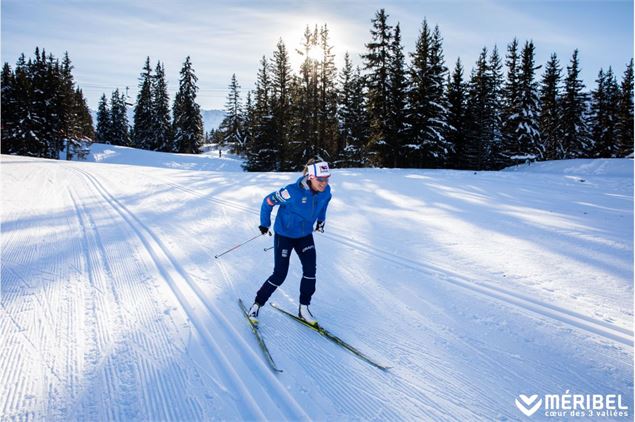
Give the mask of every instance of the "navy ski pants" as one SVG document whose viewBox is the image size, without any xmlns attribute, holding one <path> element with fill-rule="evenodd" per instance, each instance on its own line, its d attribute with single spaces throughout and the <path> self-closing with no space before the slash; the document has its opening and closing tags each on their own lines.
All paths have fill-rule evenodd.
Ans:
<svg viewBox="0 0 635 422">
<path fill-rule="evenodd" d="M 264 305 L 273 293 L 284 281 L 287 275 L 290 261 L 291 250 L 295 250 L 301 262 L 303 274 L 300 286 L 300 304 L 306 305 L 310 304 L 311 298 L 316 289 L 316 254 L 314 240 L 312 234 L 304 237 L 295 239 L 275 234 L 274 239 L 274 270 L 272 275 L 266 280 L 258 291 L 255 300 L 257 304 Z"/>
</svg>

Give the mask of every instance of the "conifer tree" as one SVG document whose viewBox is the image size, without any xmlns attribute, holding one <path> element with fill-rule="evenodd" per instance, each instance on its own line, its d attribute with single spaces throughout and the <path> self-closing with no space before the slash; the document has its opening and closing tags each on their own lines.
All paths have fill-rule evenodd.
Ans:
<svg viewBox="0 0 635 422">
<path fill-rule="evenodd" d="M 591 117 L 590 115 L 591 127 L 591 134 L 594 141 L 594 148 L 591 156 L 605 158 L 618 157 L 618 136 L 617 132 L 619 100 L 619 88 L 611 67 L 610 66 L 606 73 L 601 69 L 598 75 L 597 84 L 597 89 L 592 92 Z"/>
<path fill-rule="evenodd" d="M 466 85 L 463 79 L 463 66 L 459 57 L 447 85 L 448 123 L 447 139 L 452 145 L 452 151 L 448 159 L 448 167 L 458 169 L 468 168 L 466 161 L 466 135 L 467 125 L 466 121 L 467 111 L 467 96 Z"/>
<path fill-rule="evenodd" d="M 154 139 L 154 127 L 152 89 L 152 70 L 150 64 L 150 59 L 148 56 L 139 79 L 139 90 L 134 111 L 134 116 L 132 136 L 132 144 L 135 148 L 146 149 L 151 149 L 155 146 Z"/>
<path fill-rule="evenodd" d="M 580 72 L 578 56 L 578 50 L 576 49 L 573 54 L 570 64 L 567 68 L 567 73 L 562 100 L 562 115 L 561 119 L 562 127 L 562 141 L 559 146 L 559 150 L 557 154 L 557 159 L 564 159 L 575 158 L 583 156 L 591 150 L 592 146 L 587 120 L 587 96 L 584 90 L 585 86 L 579 77 Z"/>
<path fill-rule="evenodd" d="M 544 158 L 547 160 L 555 160 L 557 157 L 558 146 L 562 139 L 562 135 L 560 118 L 561 114 L 560 103 L 560 90 L 561 70 L 558 59 L 554 52 L 551 57 L 546 66 L 542 79 L 540 91 L 540 100 L 541 106 L 539 122 L 540 129 L 544 151 Z"/>
<path fill-rule="evenodd" d="M 102 94 L 98 107 L 96 118 L 97 118 L 97 123 L 95 140 L 99 143 L 108 144 L 112 144 L 112 125 L 111 114 L 110 110 L 108 106 L 108 102 L 105 94 Z"/>
<path fill-rule="evenodd" d="M 177 147 L 177 151 L 181 153 L 197 154 L 203 142 L 203 124 L 200 107 L 196 102 L 198 87 L 196 83 L 198 79 L 196 76 L 188 55 L 180 72 L 179 89 L 176 95 L 173 107 L 174 140 Z"/>
<path fill-rule="evenodd" d="M 230 146 L 232 152 L 238 154 L 243 154 L 244 148 L 243 121 L 239 91 L 240 87 L 234 73 L 230 82 L 228 96 L 225 105 L 225 116 L 219 128 L 221 144 Z"/>
<path fill-rule="evenodd" d="M 468 100 L 466 118 L 467 123 L 466 132 L 466 139 L 464 151 L 459 160 L 465 164 L 466 169 L 485 170 L 489 168 L 492 151 L 491 146 L 492 133 L 491 128 L 491 85 L 489 68 L 487 58 L 487 49 L 483 48 L 475 67 L 472 71 L 469 83 Z"/>
<path fill-rule="evenodd" d="M 249 118 L 249 125 L 252 138 L 247 151 L 244 168 L 249 171 L 272 171 L 276 170 L 278 151 L 273 134 L 271 107 L 271 88 L 269 64 L 264 55 L 261 60 L 261 66 L 257 77 L 255 93 L 255 102 Z"/>
<path fill-rule="evenodd" d="M 337 147 L 338 128 L 337 113 L 337 92 L 336 83 L 337 71 L 334 60 L 335 56 L 332 52 L 333 48 L 330 44 L 329 31 L 325 23 L 320 29 L 318 46 L 321 53 L 321 60 L 318 65 L 319 66 L 318 85 L 319 89 L 318 94 L 318 108 L 317 112 L 318 130 L 318 135 L 317 144 L 315 150 L 315 155 L 327 159 L 334 155 Z"/>
<path fill-rule="evenodd" d="M 33 73 L 34 65 L 31 59 L 27 62 L 24 54 L 21 54 L 17 62 L 13 77 L 3 76 L 3 80 L 8 78 L 11 82 L 10 89 L 4 90 L 6 86 L 2 85 L 5 96 L 2 100 L 3 119 L 2 124 L 3 129 L 2 140 L 2 152 L 20 155 L 39 156 L 45 156 L 46 144 L 41 136 L 43 124 L 41 115 L 36 113 L 33 82 Z M 36 57 L 40 50 L 36 48 Z"/>
<path fill-rule="evenodd" d="M 289 56 L 287 49 L 283 41 L 280 39 L 276 46 L 271 64 L 271 94 L 272 126 L 273 136 L 277 141 L 278 147 L 278 151 L 276 168 L 283 170 L 294 170 L 297 163 L 293 163 L 293 155 L 290 150 L 292 131 L 291 103 L 292 95 L 291 89 L 292 81 L 292 74 Z"/>
<path fill-rule="evenodd" d="M 27 62 L 24 54 L 20 55 L 14 73 L 6 62 L 2 74 L 2 151 L 8 153 L 58 159 L 66 141 L 71 142 L 93 136 L 92 121 L 81 90 L 75 88 L 72 73 L 72 65 L 67 52 L 61 64 L 52 54 L 47 55 L 45 51 L 36 46 L 34 59 Z"/>
<path fill-rule="evenodd" d="M 502 62 L 496 46 L 495 45 L 489 57 L 487 79 L 489 85 L 488 106 L 488 131 L 491 137 L 490 154 L 487 161 L 487 167 L 491 169 L 500 169 L 506 166 L 506 160 L 503 154 L 504 147 L 503 130 L 503 89 L 504 79 L 502 71 Z"/>
<path fill-rule="evenodd" d="M 13 154 L 18 153 L 21 145 L 17 136 L 18 119 L 17 114 L 17 100 L 15 92 L 16 86 L 15 77 L 9 64 L 5 62 L 2 70 L 0 87 L 1 93 L 0 108 L 1 116 L 0 118 L 2 122 L 0 139 L 1 153 L 6 154 Z"/>
<path fill-rule="evenodd" d="M 88 106 L 87 101 L 81 89 L 77 88 L 75 91 L 75 114 L 75 118 L 76 132 L 79 138 L 85 141 L 90 141 L 95 139 L 95 131 L 91 114 L 90 109 Z"/>
<path fill-rule="evenodd" d="M 131 146 L 130 129 L 127 115 L 126 96 L 124 92 L 120 93 L 118 88 L 112 93 L 111 100 L 111 143 L 114 145 L 127 146 Z"/>
<path fill-rule="evenodd" d="M 387 128 L 386 140 L 392 152 L 391 156 L 385 158 L 389 161 L 392 160 L 391 167 L 397 167 L 405 165 L 403 145 L 407 136 L 407 129 L 408 81 L 406 76 L 405 59 L 401 42 L 401 30 L 398 23 L 394 29 L 392 38 L 389 68 L 390 83 L 389 90 L 389 118 Z"/>
<path fill-rule="evenodd" d="M 34 129 L 34 133 L 38 141 L 38 146 L 36 156 L 54 159 L 57 159 L 60 149 L 60 120 L 53 117 L 56 101 L 55 94 L 59 84 L 54 81 L 52 76 L 53 70 L 53 60 L 48 64 L 45 50 L 36 48 L 35 56 L 35 60 L 30 67 L 29 71 L 32 87 L 32 91 L 30 96 L 32 102 L 31 111 L 36 117 L 38 124 Z"/>
<path fill-rule="evenodd" d="M 301 65 L 299 78 L 295 80 L 292 99 L 293 129 L 292 142 L 289 146 L 290 150 L 291 161 L 297 163 L 305 163 L 308 159 L 313 158 L 321 152 L 321 148 L 319 136 L 319 97 L 320 93 L 319 80 L 319 61 L 316 57 L 319 43 L 319 34 L 317 25 L 313 31 L 307 26 L 303 35 L 304 39 L 302 49 L 297 51 L 304 59 Z"/>
<path fill-rule="evenodd" d="M 395 162 L 390 158 L 394 153 L 394 146 L 388 144 L 386 137 L 389 124 L 388 120 L 390 104 L 389 96 L 390 80 L 390 67 L 392 36 L 392 27 L 387 23 L 388 16 L 383 9 L 379 9 L 371 21 L 372 27 L 370 31 L 371 35 L 371 41 L 365 45 L 367 53 L 363 55 L 367 95 L 367 106 L 369 117 L 369 125 L 370 129 L 368 150 L 372 164 L 382 166 L 391 166 Z"/>
<path fill-rule="evenodd" d="M 416 167 L 441 167 L 446 161 L 451 149 L 451 145 L 445 136 L 448 131 L 447 120 L 447 108 L 444 85 L 447 73 L 447 69 L 444 64 L 442 41 L 438 26 L 431 32 L 425 19 L 416 45 L 415 52 L 411 54 L 412 60 L 410 79 L 408 123 L 410 128 L 408 146 L 412 150 L 410 154 L 414 159 L 410 164 Z"/>
<path fill-rule="evenodd" d="M 155 74 L 152 80 L 152 125 L 153 129 L 151 139 L 151 149 L 156 151 L 169 152 L 174 152 L 176 149 L 172 137 L 172 131 L 167 83 L 165 77 L 165 67 L 161 62 L 157 62 L 155 69 Z"/>
<path fill-rule="evenodd" d="M 507 76 L 503 90 L 503 110 L 502 114 L 503 124 L 503 154 L 507 164 L 512 164 L 511 156 L 515 154 L 517 142 L 517 135 L 516 131 L 520 123 L 521 110 L 520 108 L 521 104 L 520 97 L 521 93 L 520 78 L 520 73 L 521 69 L 518 48 L 518 40 L 515 38 L 507 47 L 506 63 L 507 71 Z"/>
<path fill-rule="evenodd" d="M 364 83 L 359 66 L 354 71 L 350 56 L 347 51 L 344 58 L 344 65 L 340 77 L 340 87 L 338 116 L 340 123 L 340 143 L 336 163 L 339 167 L 363 167 L 367 165 L 366 146 L 368 134 L 367 114 L 365 106 Z"/>
<path fill-rule="evenodd" d="M 532 41 L 527 41 L 521 53 L 521 61 L 519 103 L 519 110 L 518 125 L 515 130 L 516 138 L 511 150 L 512 155 L 510 158 L 515 162 L 520 162 L 541 160 L 544 154 L 541 143 L 538 119 L 539 119 L 539 107 L 538 88 L 535 79 L 535 71 L 541 67 L 535 67 L 535 47 Z"/>
<path fill-rule="evenodd" d="M 634 138 L 634 110 L 633 105 L 634 83 L 633 59 L 631 59 L 624 73 L 622 81 L 620 85 L 620 94 L 618 107 L 617 139 L 617 153 L 619 157 L 624 157 L 633 154 L 634 144 L 633 142 Z"/>
</svg>

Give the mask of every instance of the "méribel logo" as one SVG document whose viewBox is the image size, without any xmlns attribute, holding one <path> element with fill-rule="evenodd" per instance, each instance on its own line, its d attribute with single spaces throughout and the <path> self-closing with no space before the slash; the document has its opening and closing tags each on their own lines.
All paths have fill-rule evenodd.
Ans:
<svg viewBox="0 0 635 422">
<path fill-rule="evenodd" d="M 517 408 L 524 414 L 528 417 L 532 416 L 542 405 L 542 399 L 539 399 L 537 394 L 530 396 L 520 394 L 518 398 L 516 398 L 515 403 Z"/>
</svg>

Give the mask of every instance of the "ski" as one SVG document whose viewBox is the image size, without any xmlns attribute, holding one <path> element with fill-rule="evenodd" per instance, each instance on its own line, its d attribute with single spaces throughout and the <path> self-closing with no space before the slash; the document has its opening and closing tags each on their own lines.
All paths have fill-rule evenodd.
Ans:
<svg viewBox="0 0 635 422">
<path fill-rule="evenodd" d="M 253 332 L 257 339 L 259 345 L 265 357 L 270 368 L 275 372 L 284 372 L 277 367 L 266 345 L 262 336 L 259 331 L 258 326 L 252 322 L 249 318 L 247 309 L 241 299 L 239 297 L 238 301 L 240 307 L 243 314 L 247 320 Z"/>
<path fill-rule="evenodd" d="M 347 343 L 318 324 L 312 325 L 295 315 L 281 308 L 274 303 L 270 303 L 272 307 L 282 313 L 294 320 L 312 329 L 324 337 L 336 344 L 352 353 L 359 358 L 364 361 L 375 367 L 385 371 L 391 368 L 390 366 L 386 366 L 378 363 L 373 360 L 365 354 L 354 347 Z"/>
</svg>

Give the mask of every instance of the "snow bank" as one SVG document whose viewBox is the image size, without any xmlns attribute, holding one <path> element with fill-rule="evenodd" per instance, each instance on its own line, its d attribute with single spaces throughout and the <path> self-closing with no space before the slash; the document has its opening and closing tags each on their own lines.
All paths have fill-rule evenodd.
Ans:
<svg viewBox="0 0 635 422">
<path fill-rule="evenodd" d="M 626 177 L 633 178 L 633 159 L 578 159 L 551 161 L 540 162 L 515 166 L 504 169 L 503 171 L 522 172 L 586 176 L 621 177 Z"/>
<path fill-rule="evenodd" d="M 151 167 L 165 168 L 187 170 L 210 171 L 242 172 L 241 164 L 242 160 L 234 155 L 223 152 L 222 157 L 219 157 L 217 151 L 210 151 L 200 155 L 165 153 L 149 151 L 113 145 L 94 143 L 91 147 L 91 151 L 87 159 L 90 162 L 94 162 L 116 164 L 137 165 Z"/>
</svg>

